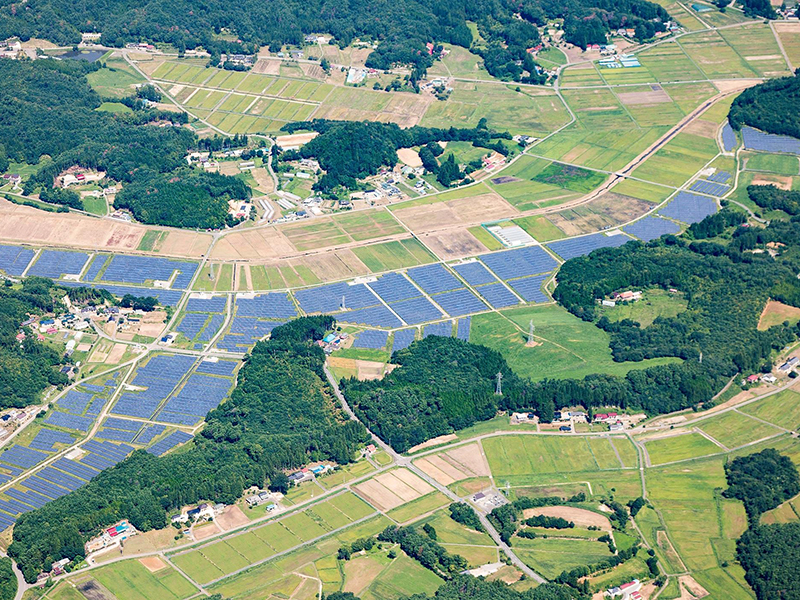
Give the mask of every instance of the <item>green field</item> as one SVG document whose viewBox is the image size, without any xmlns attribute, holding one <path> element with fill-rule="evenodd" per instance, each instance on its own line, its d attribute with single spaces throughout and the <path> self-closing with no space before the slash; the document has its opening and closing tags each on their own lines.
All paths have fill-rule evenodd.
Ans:
<svg viewBox="0 0 800 600">
<path fill-rule="evenodd" d="M 800 428 L 800 393 L 790 390 L 786 390 L 754 403 L 741 408 L 741 412 L 757 417 L 763 420 L 785 428 L 794 430 Z"/>
<path fill-rule="evenodd" d="M 154 598 L 162 598 L 166 600 L 181 600 L 195 594 L 198 590 L 180 574 L 172 568 L 168 567 L 152 573 L 137 560 L 127 560 L 92 571 L 92 576 L 103 586 L 111 592 L 120 600 L 150 600 Z"/>
<path fill-rule="evenodd" d="M 736 448 L 755 441 L 783 433 L 780 429 L 748 417 L 737 412 L 730 411 L 722 415 L 698 423 L 698 427 L 703 431 L 724 445 L 728 448 Z"/>
<path fill-rule="evenodd" d="M 688 303 L 681 294 L 672 294 L 662 289 L 652 289 L 644 291 L 642 299 L 632 303 L 622 304 L 612 307 L 602 307 L 601 314 L 612 321 L 619 321 L 625 319 L 629 319 L 639 322 L 642 327 L 647 327 L 658 317 L 674 317 L 686 310 Z"/>
<path fill-rule="evenodd" d="M 401 269 L 432 262 L 436 259 L 430 253 L 418 240 L 412 238 L 407 240 L 394 241 L 353 248 L 353 253 L 373 272 L 380 272 Z"/>
<path fill-rule="evenodd" d="M 586 540 L 572 540 L 553 538 L 538 538 L 534 539 L 514 538 L 513 543 L 514 551 L 520 559 L 533 569 L 545 577 L 552 579 L 565 570 L 570 570 L 579 566 L 596 563 L 611 556 L 607 544 L 601 542 Z"/>
<path fill-rule="evenodd" d="M 718 453 L 724 450 L 698 433 L 688 433 L 682 435 L 646 441 L 646 447 L 653 465 L 657 465 L 682 460 Z"/>
<path fill-rule="evenodd" d="M 680 133 L 634 171 L 634 176 L 653 182 L 676 186 L 682 185 L 696 172 L 718 153 L 717 145 L 715 140 L 688 133 Z"/>
<path fill-rule="evenodd" d="M 798 157 L 780 154 L 754 153 L 746 155 L 745 168 L 750 171 L 755 171 L 773 173 L 788 176 L 797 176 L 800 172 L 800 164 Z"/>
<path fill-rule="evenodd" d="M 398 507 L 388 512 L 386 515 L 399 523 L 405 523 L 411 520 L 431 512 L 450 503 L 449 499 L 440 492 L 436 491 L 428 494 Z"/>
<path fill-rule="evenodd" d="M 544 216 L 529 216 L 513 220 L 513 222 L 524 230 L 538 241 L 542 242 L 560 239 L 567 235 Z"/>
</svg>

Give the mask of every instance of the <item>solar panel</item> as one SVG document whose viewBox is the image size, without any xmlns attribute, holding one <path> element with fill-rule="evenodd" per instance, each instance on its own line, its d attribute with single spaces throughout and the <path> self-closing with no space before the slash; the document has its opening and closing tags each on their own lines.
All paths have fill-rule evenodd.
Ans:
<svg viewBox="0 0 800 600">
<path fill-rule="evenodd" d="M 196 372 L 216 375 L 231 376 L 239 362 L 220 360 L 216 362 L 210 361 L 203 361 L 196 367 Z"/>
<path fill-rule="evenodd" d="M 70 474 L 88 481 L 97 475 L 99 471 L 81 463 L 65 458 L 60 458 L 52 464 L 54 467 Z"/>
<path fill-rule="evenodd" d="M 730 152 L 734 150 L 738 144 L 735 133 L 733 129 L 730 124 L 727 120 L 722 130 L 722 137 L 723 147 L 726 152 Z"/>
<path fill-rule="evenodd" d="M 415 339 L 416 333 L 416 329 L 406 329 L 394 332 L 392 351 L 393 352 L 407 348 Z"/>
<path fill-rule="evenodd" d="M 476 296 L 464 287 L 456 290 L 445 292 L 431 297 L 445 312 L 451 316 L 461 316 L 472 313 L 483 311 L 487 309 L 486 305 Z"/>
<path fill-rule="evenodd" d="M 345 297 L 345 309 L 356 309 L 370 307 L 379 304 L 379 300 L 372 291 L 363 284 L 356 284 L 350 285 L 343 282 L 312 288 L 298 290 L 294 292 L 295 297 L 305 313 L 332 313 L 341 310 L 342 297 Z"/>
<path fill-rule="evenodd" d="M 81 272 L 88 259 L 88 255 L 84 253 L 58 250 L 43 250 L 35 262 L 28 271 L 28 275 L 47 277 L 53 279 L 57 279 L 67 274 L 76 275 Z"/>
<path fill-rule="evenodd" d="M 622 228 L 625 232 L 638 238 L 644 241 L 649 241 L 660 238 L 663 235 L 680 233 L 680 226 L 672 221 L 654 216 L 648 216 Z"/>
<path fill-rule="evenodd" d="M 539 303 L 548 301 L 548 298 L 542 290 L 542 283 L 550 276 L 546 274 L 517 279 L 508 281 L 508 284 L 527 302 Z"/>
<path fill-rule="evenodd" d="M 56 401 L 56 406 L 60 409 L 66 410 L 78 414 L 83 414 L 83 413 L 93 397 L 89 394 L 73 390 L 70 390 L 61 398 Z"/>
<path fill-rule="evenodd" d="M 5 491 L 7 495 L 20 501 L 30 505 L 36 508 L 40 508 L 52 500 L 51 499 L 36 492 L 30 491 L 24 492 L 14 488 L 10 488 Z"/>
<path fill-rule="evenodd" d="M 689 189 L 702 193 L 714 196 L 722 196 L 730 190 L 729 186 L 719 183 L 700 179 L 695 181 L 690 187 Z"/>
<path fill-rule="evenodd" d="M 66 287 L 89 287 L 95 289 L 104 289 L 113 295 L 120 298 L 128 294 L 138 297 L 155 297 L 163 306 L 176 306 L 182 297 L 183 293 L 177 290 L 168 290 L 157 288 L 150 288 L 127 286 L 102 283 L 88 283 L 72 281 L 60 281 L 59 285 Z"/>
<path fill-rule="evenodd" d="M 93 436 L 98 439 L 102 439 L 125 442 L 132 442 L 136 436 L 137 431 L 125 431 L 113 429 L 101 429 Z"/>
<path fill-rule="evenodd" d="M 156 456 L 161 456 L 173 448 L 192 439 L 193 436 L 182 431 L 178 430 L 170 434 L 146 450 L 150 453 Z"/>
<path fill-rule="evenodd" d="M 702 221 L 706 217 L 716 213 L 718 209 L 716 202 L 713 198 L 708 197 L 681 191 L 663 208 L 658 212 L 661 214 L 670 218 L 690 224 Z"/>
<path fill-rule="evenodd" d="M 20 482 L 20 484 L 51 499 L 56 499 L 69 493 L 69 490 L 42 479 L 34 475 Z"/>
<path fill-rule="evenodd" d="M 388 332 L 379 330 L 365 330 L 357 335 L 354 341 L 353 348 L 372 349 L 381 349 L 385 347 L 388 340 Z"/>
<path fill-rule="evenodd" d="M 503 308 L 516 305 L 520 303 L 519 299 L 501 283 L 497 282 L 492 284 L 479 286 L 474 289 L 489 303 L 492 308 Z"/>
<path fill-rule="evenodd" d="M 276 319 L 290 319 L 297 316 L 297 310 L 289 298 L 288 293 L 270 293 L 257 295 L 252 298 L 241 297 L 237 297 L 236 302 L 236 313 L 238 316 L 267 318 Z"/>
<path fill-rule="evenodd" d="M 433 323 L 425 326 L 423 332 L 423 338 L 426 338 L 431 335 L 434 335 L 442 337 L 452 337 L 453 326 L 452 322 L 447 322 Z"/>
<path fill-rule="evenodd" d="M 51 452 L 55 443 L 64 443 L 68 444 L 73 442 L 75 438 L 64 432 L 47 429 L 40 429 L 32 441 L 29 444 L 30 447 L 47 452 Z"/>
<path fill-rule="evenodd" d="M 66 488 L 73 491 L 83 486 L 86 482 L 80 479 L 57 470 L 51 466 L 47 466 L 36 474 L 43 479 Z"/>
<path fill-rule="evenodd" d="M 464 341 L 469 341 L 471 320 L 471 317 L 466 317 L 458 320 L 457 327 L 456 337 Z"/>
<path fill-rule="evenodd" d="M 202 417 L 196 415 L 192 415 L 165 410 L 161 410 L 156 417 L 156 419 L 163 422 L 177 425 L 192 426 L 201 421 Z"/>
<path fill-rule="evenodd" d="M 380 277 L 374 282 L 369 282 L 369 287 L 386 302 L 390 303 L 417 297 L 422 295 L 420 291 L 407 279 L 402 274 L 396 273 L 389 273 Z"/>
<path fill-rule="evenodd" d="M 715 173 L 705 178 L 709 181 L 720 183 L 724 183 L 728 181 L 732 177 L 731 173 L 724 171 L 716 171 Z"/>
<path fill-rule="evenodd" d="M 438 263 L 433 264 L 409 269 L 407 273 L 424 291 L 430 294 L 434 294 L 456 289 L 463 286 L 445 267 Z"/>
<path fill-rule="evenodd" d="M 136 444 L 147 445 L 156 437 L 165 431 L 166 427 L 164 425 L 156 424 L 146 426 L 134 441 Z"/>
<path fill-rule="evenodd" d="M 4 271 L 9 275 L 18 276 L 23 273 L 35 254 L 34 250 L 18 246 L 0 245 L 0 269 Z"/>
<path fill-rule="evenodd" d="M 170 286 L 174 289 L 183 289 L 187 288 L 197 268 L 197 263 L 172 260 L 163 258 L 121 255 L 114 255 L 101 277 L 103 281 L 111 282 L 143 284 L 148 281 L 167 281 L 171 279 L 174 273 L 179 272 Z"/>
<path fill-rule="evenodd" d="M 392 304 L 391 307 L 403 321 L 408 324 L 416 324 L 442 318 L 443 314 L 425 297 L 419 297 Z"/>
<path fill-rule="evenodd" d="M 24 446 L 17 445 L 9 448 L 0 455 L 0 461 L 8 463 L 19 467 L 23 469 L 28 469 L 48 458 L 46 453 L 31 449 Z"/>
<path fill-rule="evenodd" d="M 468 284 L 475 286 L 496 282 L 497 280 L 491 272 L 480 262 L 475 261 L 462 264 L 454 265 L 453 268 Z"/>
<path fill-rule="evenodd" d="M 550 271 L 557 266 L 557 262 L 542 248 L 537 245 L 524 248 L 499 252 L 483 255 L 479 257 L 499 278 L 505 280 L 517 277 L 543 273 Z"/>
<path fill-rule="evenodd" d="M 86 282 L 93 282 L 108 260 L 111 255 L 105 254 L 95 254 L 93 257 L 86 271 L 83 276 L 82 280 Z"/>
<path fill-rule="evenodd" d="M 549 243 L 548 247 L 566 260 L 580 256 L 586 255 L 597 249 L 607 247 L 620 247 L 632 239 L 625 235 L 616 235 L 608 236 L 602 233 L 596 233 L 581 237 L 562 240 Z"/>
<path fill-rule="evenodd" d="M 788 153 L 800 155 L 800 139 L 784 135 L 768 134 L 750 127 L 746 126 L 741 129 L 745 148 L 759 151 L 772 152 Z"/>
<path fill-rule="evenodd" d="M 226 296 L 213 296 L 215 297 L 205 298 L 196 297 L 187 299 L 186 312 L 220 313 L 225 312 L 226 304 Z"/>
<path fill-rule="evenodd" d="M 387 308 L 381 305 L 371 307 L 353 310 L 336 315 L 337 320 L 341 322 L 377 327 L 394 328 L 402 325 L 401 321 Z M 424 300 L 422 297 L 418 300 Z"/>
</svg>

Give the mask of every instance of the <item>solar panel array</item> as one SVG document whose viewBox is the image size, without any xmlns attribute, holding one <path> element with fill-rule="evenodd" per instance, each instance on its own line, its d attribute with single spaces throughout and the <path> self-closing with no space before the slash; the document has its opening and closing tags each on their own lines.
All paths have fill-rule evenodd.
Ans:
<svg viewBox="0 0 800 600">
<path fill-rule="evenodd" d="M 165 431 L 166 427 L 160 424 L 151 424 L 153 425 L 148 425 L 142 430 L 134 441 L 136 444 L 147 445 L 156 437 Z"/>
<path fill-rule="evenodd" d="M 172 277 L 174 272 L 179 271 L 171 286 L 174 289 L 187 289 L 197 268 L 197 263 L 178 261 L 162 258 L 122 255 L 114 255 L 101 277 L 103 281 L 125 283 L 143 284 L 147 281 L 159 280 L 166 281 Z"/>
<path fill-rule="evenodd" d="M 492 308 L 498 309 L 516 305 L 520 303 L 519 299 L 500 282 L 497 282 L 486 285 L 482 285 L 475 288 L 478 293 L 487 301 Z"/>
<path fill-rule="evenodd" d="M 36 261 L 28 271 L 28 275 L 32 275 L 57 279 L 66 274 L 78 275 L 81 272 L 88 259 L 88 254 L 76 252 L 53 250 L 43 250 Z"/>
<path fill-rule="evenodd" d="M 733 129 L 730 124 L 727 120 L 722 130 L 722 137 L 723 147 L 726 152 L 733 151 L 737 145 L 737 141 L 735 133 Z"/>
<path fill-rule="evenodd" d="M 388 339 L 388 332 L 380 330 L 365 330 L 357 335 L 354 341 L 353 348 L 372 349 L 381 349 L 386 346 Z"/>
<path fill-rule="evenodd" d="M 725 195 L 730 190 L 730 186 L 715 182 L 698 179 L 690 187 L 691 190 L 710 195 L 719 197 Z"/>
<path fill-rule="evenodd" d="M 232 376 L 235 369 L 239 362 L 221 360 L 214 362 L 215 361 L 204 360 L 196 367 L 196 372 L 224 376 Z"/>
<path fill-rule="evenodd" d="M 246 298 L 238 297 L 236 300 L 236 313 L 238 316 L 267 318 L 274 319 L 291 319 L 298 315 L 295 307 L 292 303 L 287 293 L 268 293 L 257 295 L 252 298 Z"/>
<path fill-rule="evenodd" d="M 468 289 L 461 287 L 461 288 L 432 296 L 433 299 L 448 315 L 456 317 L 487 310 L 486 305 Z"/>
<path fill-rule="evenodd" d="M 535 303 L 546 302 L 548 299 L 546 295 L 542 290 L 542 284 L 549 276 L 549 274 L 543 274 L 511 280 L 507 283 L 512 287 L 516 293 L 526 301 Z"/>
<path fill-rule="evenodd" d="M 783 135 L 769 134 L 746 126 L 742 128 L 742 132 L 745 148 L 759 151 L 788 153 L 800 155 L 800 139 Z"/>
<path fill-rule="evenodd" d="M 457 325 L 456 337 L 464 341 L 469 341 L 471 321 L 471 317 L 464 317 L 466 318 L 459 319 Z"/>
<path fill-rule="evenodd" d="M 147 388 L 143 391 L 123 393 L 113 408 L 111 412 L 115 414 L 143 418 L 150 418 L 162 402 L 178 384 L 183 377 L 188 373 L 195 359 L 191 357 L 180 355 L 159 355 L 150 359 L 147 364 L 139 368 L 132 382 L 134 386 Z"/>
<path fill-rule="evenodd" d="M 246 352 L 249 346 L 253 345 L 259 340 L 265 337 L 275 328 L 287 321 L 269 321 L 248 317 L 241 317 L 237 316 L 232 320 L 230 328 L 230 333 L 226 334 L 216 341 L 216 347 L 233 352 Z"/>
<path fill-rule="evenodd" d="M 406 329 L 394 332 L 392 351 L 393 352 L 407 348 L 415 339 L 416 333 L 416 329 Z"/>
<path fill-rule="evenodd" d="M 108 260 L 111 255 L 103 254 L 95 254 L 82 278 L 86 282 L 93 282 Z"/>
<path fill-rule="evenodd" d="M 90 453 L 81 458 L 81 463 L 102 470 L 109 468 L 119 463 L 129 454 L 135 449 L 127 444 L 118 444 L 108 441 L 99 441 L 92 439 L 83 444 L 82 448 Z"/>
<path fill-rule="evenodd" d="M 219 314 L 212 314 L 210 319 L 204 328 L 202 329 L 197 338 L 198 342 L 194 345 L 196 349 L 202 348 L 204 343 L 210 342 L 219 331 L 225 320 L 225 315 Z"/>
<path fill-rule="evenodd" d="M 47 454 L 24 446 L 16 445 L 4 451 L 0 456 L 0 461 L 25 469 L 31 468 L 47 458 Z"/>
<path fill-rule="evenodd" d="M 192 439 L 193 436 L 182 431 L 178 430 L 170 434 L 146 450 L 148 452 L 156 456 L 161 456 L 173 448 Z"/>
<path fill-rule="evenodd" d="M 393 312 L 383 305 L 378 305 L 337 314 L 336 317 L 341 322 L 380 327 L 392 328 L 401 326 L 402 323 Z"/>
<path fill-rule="evenodd" d="M 7 245 L 0 245 L 0 270 L 5 271 L 7 275 L 17 276 L 21 275 L 35 255 L 34 251 L 23 247 Z"/>
<path fill-rule="evenodd" d="M 58 284 L 67 287 L 90 287 L 94 289 L 104 289 L 116 297 L 122 297 L 128 293 L 136 297 L 153 297 L 158 299 L 159 303 L 165 306 L 176 306 L 181 299 L 182 295 L 182 291 L 172 290 L 167 290 L 159 288 L 148 288 L 101 283 L 89 283 L 70 281 L 62 281 Z"/>
<path fill-rule="evenodd" d="M 596 233 L 581 237 L 562 240 L 549 243 L 548 247 L 566 260 L 586 255 L 597 249 L 607 247 L 620 247 L 632 239 L 622 234 L 618 235 L 608 236 L 602 233 Z"/>
<path fill-rule="evenodd" d="M 77 414 L 83 414 L 88 406 L 92 399 L 92 395 L 87 393 L 74 390 L 69 390 L 64 396 L 56 401 L 56 407 Z"/>
<path fill-rule="evenodd" d="M 475 286 L 497 282 L 497 278 L 481 263 L 476 261 L 454 265 L 453 268 L 468 284 Z"/>
<path fill-rule="evenodd" d="M 75 439 L 70 435 L 64 432 L 44 428 L 39 430 L 34 438 L 29 444 L 30 447 L 39 450 L 50 452 L 54 450 L 54 444 L 59 443 L 71 444 Z"/>
<path fill-rule="evenodd" d="M 138 432 L 142 428 L 142 423 L 140 422 L 114 417 L 108 417 L 102 425 L 106 428 L 110 428 L 122 430 Z"/>
<path fill-rule="evenodd" d="M 378 302 L 375 296 L 366 285 L 362 284 L 349 285 L 343 282 L 305 289 L 294 292 L 295 297 L 305 313 L 333 313 L 341 310 L 342 297 L 345 297 L 345 309 L 355 309 L 375 306 Z"/>
<path fill-rule="evenodd" d="M 453 326 L 452 322 L 446 321 L 447 322 L 432 323 L 425 326 L 423 330 L 423 338 L 433 335 L 444 337 L 452 337 Z"/>
<path fill-rule="evenodd" d="M 46 418 L 44 422 L 51 425 L 87 432 L 93 423 L 93 418 L 79 416 L 67 413 L 54 411 Z"/>
<path fill-rule="evenodd" d="M 215 297 L 205 298 L 195 297 L 187 299 L 186 312 L 218 313 L 222 313 L 225 312 L 226 304 L 226 296 L 213 296 Z"/>
<path fill-rule="evenodd" d="M 443 315 L 427 298 L 421 296 L 391 304 L 392 310 L 406 323 L 412 325 L 441 318 Z"/>
<path fill-rule="evenodd" d="M 731 173 L 724 171 L 716 171 L 715 173 L 705 178 L 709 181 L 720 183 L 725 183 L 732 177 Z"/>
<path fill-rule="evenodd" d="M 622 228 L 625 232 L 638 238 L 644 241 L 649 241 L 659 238 L 664 235 L 671 234 L 676 234 L 680 232 L 680 226 L 672 221 L 654 216 L 649 216 Z"/>
<path fill-rule="evenodd" d="M 107 429 L 103 428 L 95 433 L 94 438 L 124 442 L 132 442 L 139 431 L 125 431 L 113 429 Z"/>
<path fill-rule="evenodd" d="M 717 212 L 718 208 L 715 200 L 709 197 L 682 191 L 675 196 L 676 197 L 658 212 L 664 216 L 690 224 L 702 221 L 706 217 Z"/>
<path fill-rule="evenodd" d="M 369 283 L 369 287 L 382 299 L 387 303 L 391 303 L 409 299 L 421 296 L 420 291 L 407 279 L 401 273 L 389 273 L 380 277 L 375 281 Z M 372 303 L 377 305 L 377 299 Z"/>
<path fill-rule="evenodd" d="M 442 264 L 433 264 L 409 269 L 407 273 L 412 280 L 428 294 L 436 294 L 464 287 Z"/>
<path fill-rule="evenodd" d="M 537 245 L 524 248 L 493 253 L 479 257 L 500 279 L 504 280 L 543 273 L 551 271 L 557 266 L 557 262 L 542 248 Z"/>
<path fill-rule="evenodd" d="M 157 416 L 157 420 L 164 422 L 188 425 L 192 425 L 200 421 L 211 410 L 217 407 L 228 394 L 232 386 L 232 382 L 230 379 L 194 373 L 188 379 L 186 383 L 177 394 L 168 399 L 166 403 Z"/>
</svg>

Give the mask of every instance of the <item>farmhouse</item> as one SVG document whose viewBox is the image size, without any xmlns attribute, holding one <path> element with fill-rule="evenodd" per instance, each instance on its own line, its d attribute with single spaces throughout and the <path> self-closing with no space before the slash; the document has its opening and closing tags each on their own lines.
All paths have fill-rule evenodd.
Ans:
<svg viewBox="0 0 800 600">
<path fill-rule="evenodd" d="M 636 291 L 626 290 L 628 291 L 614 293 L 612 296 L 614 300 L 626 302 L 631 301 L 636 301 L 642 298 L 642 291 Z"/>
<path fill-rule="evenodd" d="M 637 579 L 635 579 L 616 587 L 612 587 L 603 594 L 611 598 L 616 598 L 618 597 L 622 600 L 635 600 L 639 597 L 639 592 L 641 588 L 641 582 Z"/>
<path fill-rule="evenodd" d="M 791 358 L 781 365 L 778 369 L 780 372 L 787 373 L 791 371 L 800 364 L 800 358 L 795 356 Z"/>
</svg>

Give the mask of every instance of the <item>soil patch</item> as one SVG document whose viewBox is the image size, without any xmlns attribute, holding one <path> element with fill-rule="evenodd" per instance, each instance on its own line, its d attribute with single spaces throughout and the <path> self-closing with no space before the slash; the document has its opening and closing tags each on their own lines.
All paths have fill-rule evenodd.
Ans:
<svg viewBox="0 0 800 600">
<path fill-rule="evenodd" d="M 523 515 L 525 519 L 535 516 L 542 515 L 552 517 L 560 517 L 573 522 L 579 527 L 585 527 L 594 526 L 606 531 L 611 531 L 611 526 L 609 520 L 605 517 L 587 509 L 565 506 L 547 506 L 538 508 L 524 510 Z"/>
<path fill-rule="evenodd" d="M 758 175 L 752 180 L 752 185 L 774 185 L 780 189 L 788 191 L 792 191 L 792 178 L 787 176 L 773 175 Z"/>
<path fill-rule="evenodd" d="M 410 148 L 403 148 L 398 150 L 397 151 L 397 155 L 400 161 L 407 165 L 411 167 L 422 167 L 422 162 L 419 156 L 418 152 Z"/>
<path fill-rule="evenodd" d="M 138 560 L 144 566 L 152 573 L 156 572 L 162 569 L 166 568 L 167 565 L 157 556 L 152 556 L 148 557 L 143 557 Z"/>
<path fill-rule="evenodd" d="M 423 239 L 425 244 L 435 255 L 444 260 L 448 260 L 457 259 L 482 253 L 488 250 L 474 235 L 465 228 L 463 229 L 455 229 L 448 231 L 425 234 L 418 236 Z"/>
<path fill-rule="evenodd" d="M 237 505 L 229 505 L 224 510 L 216 519 L 217 524 L 224 530 L 227 531 L 236 527 L 247 524 L 250 521 Z"/>
<path fill-rule="evenodd" d="M 458 439 L 455 434 L 446 434 L 448 435 L 439 436 L 417 445 L 410 448 L 407 453 L 411 454 L 417 452 L 421 450 L 429 448 Z"/>
<path fill-rule="evenodd" d="M 782 323 L 785 321 L 796 322 L 800 319 L 800 308 L 793 307 L 774 300 L 769 300 L 766 305 L 761 315 L 758 326 L 758 330 L 765 330 L 774 325 Z"/>
<path fill-rule="evenodd" d="M 667 93 L 662 89 L 643 92 L 631 92 L 619 93 L 618 96 L 624 105 L 650 105 L 671 102 L 671 99 Z"/>
</svg>

